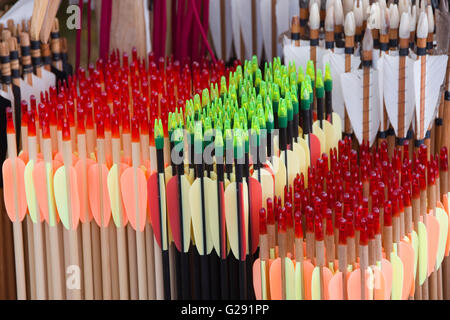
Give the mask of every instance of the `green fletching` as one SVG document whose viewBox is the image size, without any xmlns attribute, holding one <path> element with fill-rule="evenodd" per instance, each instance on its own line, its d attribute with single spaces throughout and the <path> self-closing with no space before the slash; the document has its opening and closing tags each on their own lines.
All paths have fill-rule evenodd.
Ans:
<svg viewBox="0 0 450 320">
<path fill-rule="evenodd" d="M 322 75 L 322 73 L 320 69 L 317 69 L 316 84 L 316 94 L 317 98 L 323 98 L 324 96 L 324 85 Z"/>
</svg>

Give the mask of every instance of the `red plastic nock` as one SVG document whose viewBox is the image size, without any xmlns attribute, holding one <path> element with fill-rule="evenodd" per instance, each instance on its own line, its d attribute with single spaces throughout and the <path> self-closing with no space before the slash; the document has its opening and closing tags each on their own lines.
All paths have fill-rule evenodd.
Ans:
<svg viewBox="0 0 450 320">
<path fill-rule="evenodd" d="M 42 138 L 45 139 L 49 139 L 51 138 L 50 133 L 50 129 L 49 122 L 46 120 L 44 120 L 40 122 L 40 126 L 42 130 Z"/>
<path fill-rule="evenodd" d="M 28 136 L 31 137 L 36 137 L 36 128 L 34 112 L 33 110 L 30 110 L 27 112 L 28 116 L 27 115 L 28 121 L 27 126 L 28 128 Z"/>
<path fill-rule="evenodd" d="M 392 226 L 392 205 L 391 201 L 386 201 L 384 205 L 384 226 Z"/>
<path fill-rule="evenodd" d="M 112 138 L 116 139 L 120 139 L 120 131 L 119 120 L 118 116 L 114 111 L 111 116 L 111 128 Z"/>
<path fill-rule="evenodd" d="M 292 206 L 290 202 L 286 202 L 285 206 L 286 218 L 286 224 L 288 229 L 292 229 L 293 227 L 293 219 Z"/>
<path fill-rule="evenodd" d="M 327 208 L 326 213 L 326 232 L 327 236 L 331 236 L 334 234 L 333 223 L 333 213 L 331 209 Z"/>
<path fill-rule="evenodd" d="M 278 233 L 285 233 L 286 231 L 286 211 L 284 207 L 282 207 L 278 219 Z"/>
<path fill-rule="evenodd" d="M 298 211 L 301 210 L 301 197 L 300 193 L 296 192 L 294 194 L 294 211 Z"/>
<path fill-rule="evenodd" d="M 70 127 L 67 119 L 64 119 L 63 122 L 62 129 L 63 141 L 70 141 L 71 139 L 70 131 Z"/>
<path fill-rule="evenodd" d="M 306 206 L 305 210 L 306 216 L 306 228 L 308 232 L 314 232 L 314 212 L 312 207 L 310 206 Z"/>
<path fill-rule="evenodd" d="M 136 142 L 135 143 L 140 141 L 139 121 L 137 117 L 135 116 L 133 116 L 131 120 L 131 126 L 132 142 Z"/>
<path fill-rule="evenodd" d="M 266 202 L 267 204 L 267 222 L 270 226 L 271 225 L 275 224 L 275 219 L 273 209 L 273 200 L 270 198 L 268 198 Z"/>
<path fill-rule="evenodd" d="M 21 111 L 22 117 L 21 122 L 21 126 L 26 127 L 28 122 L 27 118 L 28 104 L 26 100 L 22 100 L 21 103 Z"/>
<path fill-rule="evenodd" d="M 372 210 L 372 214 L 374 218 L 374 232 L 375 234 L 379 234 L 381 233 L 380 224 L 380 210 L 377 208 L 373 208 Z"/>
<path fill-rule="evenodd" d="M 448 170 L 448 151 L 446 147 L 443 147 L 440 152 L 440 170 L 444 172 L 447 172 Z"/>
<path fill-rule="evenodd" d="M 7 134 L 13 134 L 15 133 L 15 129 L 13 119 L 13 114 L 11 106 L 10 108 L 9 106 L 6 110 L 7 129 Z"/>
<path fill-rule="evenodd" d="M 78 108 L 77 113 L 77 134 L 82 135 L 80 134 L 85 134 L 85 122 L 84 124 L 85 119 L 84 110 L 80 108 Z"/>
<path fill-rule="evenodd" d="M 266 210 L 263 208 L 261 208 L 259 212 L 259 222 L 260 234 L 263 235 L 267 234 L 267 229 L 266 214 Z"/>
<path fill-rule="evenodd" d="M 347 243 L 347 228 L 346 221 L 344 218 L 340 218 L 339 221 L 339 244 L 342 245 L 346 245 Z"/>
<path fill-rule="evenodd" d="M 315 224 L 315 230 L 314 228 L 315 236 L 315 240 L 318 241 L 323 241 L 324 239 L 322 224 L 321 219 L 317 216 L 316 215 Z"/>
<path fill-rule="evenodd" d="M 298 239 L 303 239 L 303 233 L 302 220 L 302 216 L 300 211 L 296 211 L 294 215 L 295 225 L 295 237 Z"/>
<path fill-rule="evenodd" d="M 355 236 L 355 232 L 353 223 L 352 219 L 345 219 L 346 221 L 346 229 L 347 237 L 354 238 Z"/>
<path fill-rule="evenodd" d="M 364 218 L 362 219 L 361 220 L 360 240 L 360 244 L 361 246 L 365 246 L 368 245 L 368 241 L 369 237 L 368 232 L 367 220 L 368 219 Z"/>
</svg>

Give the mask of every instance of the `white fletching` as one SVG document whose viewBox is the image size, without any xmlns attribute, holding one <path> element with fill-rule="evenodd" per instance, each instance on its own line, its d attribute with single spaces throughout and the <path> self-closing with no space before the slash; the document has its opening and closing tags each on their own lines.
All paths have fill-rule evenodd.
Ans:
<svg viewBox="0 0 450 320">
<path fill-rule="evenodd" d="M 373 47 L 373 40 L 372 33 L 370 28 L 366 28 L 362 44 L 363 51 L 372 51 Z"/>
<path fill-rule="evenodd" d="M 423 12 L 421 11 L 426 12 L 427 0 L 421 0 L 419 6 L 419 11 L 421 12 Z"/>
<path fill-rule="evenodd" d="M 428 33 L 433 33 L 434 31 L 434 18 L 433 11 L 431 5 L 427 6 L 427 13 L 428 29 Z"/>
<path fill-rule="evenodd" d="M 362 7 L 361 5 L 357 6 L 357 2 L 355 2 L 353 8 L 353 12 L 356 26 L 360 27 L 361 25 L 362 27 L 363 19 L 363 12 Z"/>
<path fill-rule="evenodd" d="M 351 10 L 352 12 L 353 6 L 353 0 L 343 0 L 343 7 L 344 15 L 347 16 L 347 15 Z"/>
<path fill-rule="evenodd" d="M 387 6 L 386 3 L 386 0 L 379 0 L 378 2 L 380 7 L 380 11 L 382 11 L 382 13 Z"/>
<path fill-rule="evenodd" d="M 416 5 L 410 7 L 409 25 L 410 24 L 409 30 L 410 32 L 414 32 L 416 29 L 417 16 L 417 12 Z"/>
<path fill-rule="evenodd" d="M 343 25 L 344 21 L 343 9 L 341 0 L 335 0 L 334 4 L 335 24 L 338 25 Z"/>
<path fill-rule="evenodd" d="M 384 10 L 380 11 L 380 32 L 383 36 L 384 35 L 388 34 L 389 30 L 389 24 L 390 26 L 389 19 L 389 11 L 386 7 Z"/>
<path fill-rule="evenodd" d="M 349 12 L 346 16 L 344 26 L 344 30 L 345 36 L 353 37 L 355 34 L 355 20 L 353 12 Z"/>
<path fill-rule="evenodd" d="M 326 0 L 326 4 L 325 8 L 327 12 L 328 11 L 330 7 L 334 6 L 334 2 L 336 1 L 332 0 Z"/>
<path fill-rule="evenodd" d="M 427 38 L 428 32 L 428 22 L 426 13 L 422 11 L 420 14 L 417 27 L 417 33 L 416 31 L 417 37 L 418 38 Z"/>
<path fill-rule="evenodd" d="M 369 27 L 372 29 L 380 29 L 380 20 L 379 7 L 377 3 L 373 3 L 370 8 L 370 12 L 369 17 L 367 23 L 367 27 Z"/>
<path fill-rule="evenodd" d="M 324 25 L 326 33 L 327 32 L 333 32 L 334 30 L 334 6 L 332 6 L 327 9 L 326 14 Z"/>
<path fill-rule="evenodd" d="M 369 16 L 370 10 L 370 4 L 369 0 L 363 0 L 362 3 L 363 20 L 366 22 Z"/>
<path fill-rule="evenodd" d="M 404 13 L 402 12 L 407 12 L 408 10 L 408 4 L 407 0 L 399 0 L 398 4 L 399 16 L 400 16 Z"/>
<path fill-rule="evenodd" d="M 310 9 L 309 15 L 310 13 L 309 21 L 309 25 L 312 30 L 316 30 L 319 29 L 320 25 L 320 17 L 319 8 L 317 4 L 318 3 L 313 3 Z"/>
<path fill-rule="evenodd" d="M 399 37 L 402 39 L 409 39 L 410 35 L 409 26 L 409 16 L 408 12 L 403 12 L 401 17 L 399 31 Z"/>
<path fill-rule="evenodd" d="M 321 4 L 320 0 L 310 0 L 309 3 L 309 11 L 311 11 L 311 8 L 314 3 L 316 3 L 320 9 Z"/>
<path fill-rule="evenodd" d="M 398 29 L 399 25 L 399 13 L 398 8 L 396 4 L 391 4 L 389 8 L 389 14 L 390 28 L 393 29 Z"/>
</svg>

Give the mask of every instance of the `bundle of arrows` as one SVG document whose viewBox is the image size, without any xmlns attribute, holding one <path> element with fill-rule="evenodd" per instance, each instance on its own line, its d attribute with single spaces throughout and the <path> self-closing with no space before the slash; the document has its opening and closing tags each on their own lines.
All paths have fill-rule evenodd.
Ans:
<svg viewBox="0 0 450 320">
<path fill-rule="evenodd" d="M 413 116 L 406 117 L 397 143 L 391 145 L 380 119 L 388 99 L 381 89 L 380 68 L 385 55 L 375 60 L 373 29 L 366 27 L 362 41 L 361 70 L 358 61 L 352 73 L 335 72 L 333 52 L 329 52 L 329 63 L 317 62 L 318 48 L 308 48 L 310 55 L 304 62 L 282 65 L 279 57 L 259 70 L 257 56 L 241 65 L 238 61 L 229 69 L 222 61 L 211 65 L 207 60 L 189 65 L 161 57 L 157 62 L 151 54 L 147 65 L 133 51 L 132 62 L 115 52 L 106 60 L 100 60 L 86 72 L 80 70 L 57 90 L 53 88 L 21 104 L 22 121 L 14 123 L 13 110 L 6 111 L 8 158 L 3 165 L 5 207 L 14 227 L 14 248 L 18 298 L 57 299 L 368 299 L 444 298 L 448 292 L 447 256 L 448 252 L 447 149 L 440 143 L 430 143 L 425 131 L 431 130 L 440 92 L 434 83 L 443 84 L 447 56 L 430 56 L 423 47 L 424 29 L 428 30 L 429 13 L 421 12 L 418 20 L 417 63 L 413 62 L 412 91 L 419 94 L 408 96 L 417 110 L 411 136 L 405 134 Z M 359 143 L 353 151 L 351 138 L 340 140 L 349 124 Z M 25 244 L 22 235 L 22 222 L 27 216 L 30 221 Z M 318 7 L 314 2 L 310 9 L 310 17 L 317 17 Z M 17 135 L 20 131 L 22 150 L 17 152 Z M 349 111 L 341 116 L 333 108 Z M 310 20 L 310 27 L 321 26 Z M 336 90 L 342 98 L 335 101 Z"/>
<path fill-rule="evenodd" d="M 20 144 L 21 139 L 20 135 L 21 113 L 21 100 L 30 101 L 30 97 L 34 95 L 40 101 L 40 93 L 66 78 L 72 71 L 68 62 L 67 45 L 66 40 L 60 37 L 58 21 L 55 16 L 60 1 L 52 1 L 46 10 L 42 10 L 40 1 L 36 1 L 35 11 L 30 21 L 24 21 L 16 26 L 13 20 L 8 20 L 5 26 L 0 24 L 1 35 L 0 48 L 1 79 L 2 89 L 0 93 L 0 127 L 1 131 L 0 138 L 0 162 L 5 159 L 7 146 L 6 131 L 6 118 L 5 111 L 7 106 L 11 106 L 13 114 L 13 120 L 17 134 L 15 143 Z M 6 215 L 2 197 L 0 210 L 2 215 L 0 222 L 1 235 L 0 240 L 0 267 L 2 271 L 0 277 L 0 299 L 13 299 L 17 297 L 16 292 L 14 267 L 13 234 L 11 223 L 4 219 Z M 27 220 L 27 228 L 31 228 L 31 220 Z M 3 182 L 0 174 L 0 188 L 3 189 Z"/>
<path fill-rule="evenodd" d="M 428 160 L 425 144 L 410 158 L 407 144 L 403 150 L 395 149 L 393 158 L 389 160 L 387 143 L 383 142 L 377 150 L 370 151 L 367 144 L 362 146 L 359 154 L 351 148 L 351 140 L 347 138 L 339 142 L 339 147 L 318 159 L 316 165 L 308 170 L 308 176 L 298 175 L 292 185 L 286 186 L 283 197 L 269 198 L 260 212 L 260 257 L 254 264 L 253 280 L 258 299 L 291 299 L 372 300 L 429 299 L 434 300 L 448 298 L 448 252 L 450 240 L 448 230 L 448 157 L 446 148 Z"/>
<path fill-rule="evenodd" d="M 18 298 L 128 299 L 169 298 L 175 294 L 177 280 L 168 248 L 169 244 L 164 182 L 159 174 L 164 171 L 164 153 L 171 143 L 162 135 L 164 122 L 166 137 L 168 120 L 175 120 L 170 112 L 182 107 L 186 99 L 215 83 L 233 69 L 225 68 L 223 63 L 211 66 L 205 61 L 181 67 L 179 62 L 161 59 L 156 63 L 150 54 L 148 70 L 133 51 L 133 61 L 128 64 L 128 56 L 124 53 L 122 64 L 116 51 L 107 61 L 98 61 L 97 68 L 89 66 L 89 78 L 82 69 L 60 87 L 59 94 L 54 86 L 40 96 L 40 104 L 32 95 L 29 103 L 22 101 L 22 115 L 20 126 L 22 150 L 17 157 L 16 131 L 11 108 L 7 112 L 7 131 L 8 159 L 3 163 L 4 197 L 6 210 L 14 226 L 14 246 L 17 290 Z M 25 256 L 22 223 L 26 215 L 32 222 L 27 226 L 28 252 Z M 154 136 L 151 124 L 156 118 L 160 119 Z M 176 189 L 168 189 L 168 199 L 179 193 Z M 159 172 L 150 176 L 153 166 Z"/>
<path fill-rule="evenodd" d="M 369 141 L 371 146 L 376 140 L 378 144 L 384 141 L 388 142 L 389 155 L 392 157 L 395 146 L 402 146 L 404 141 L 409 140 L 411 148 L 424 142 L 432 155 L 444 146 L 450 148 L 448 134 L 445 128 L 450 119 L 445 107 L 449 97 L 444 98 L 444 92 L 448 92 L 449 67 L 448 62 L 449 42 L 448 38 L 449 14 L 447 1 L 440 1 L 439 8 L 435 8 L 425 1 L 417 2 L 413 4 L 408 0 L 403 0 L 395 4 L 391 2 L 388 7 L 385 0 L 373 1 L 369 6 L 369 1 L 332 0 L 326 2 L 326 7 L 322 14 L 321 2 L 309 1 L 307 21 L 300 8 L 300 15 L 292 18 L 291 39 L 285 37 L 283 47 L 285 64 L 294 63 L 304 65 L 308 59 L 312 59 L 316 68 L 329 63 L 335 86 L 332 95 L 335 112 L 341 116 L 344 136 L 352 136 L 361 144 L 363 140 Z"/>
</svg>

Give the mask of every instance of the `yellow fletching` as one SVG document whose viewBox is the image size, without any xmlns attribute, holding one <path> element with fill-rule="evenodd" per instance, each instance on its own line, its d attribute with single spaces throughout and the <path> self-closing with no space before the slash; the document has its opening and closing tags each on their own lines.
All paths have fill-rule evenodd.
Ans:
<svg viewBox="0 0 450 320">
<path fill-rule="evenodd" d="M 301 264 L 300 262 L 296 262 L 295 271 L 295 299 L 298 300 L 304 300 L 304 298 L 302 294 L 302 286 L 304 286 L 303 276 L 302 271 Z"/>
<path fill-rule="evenodd" d="M 54 176 L 54 185 L 56 186 L 55 190 L 55 199 L 58 210 L 59 216 L 65 228 L 69 230 L 70 229 L 69 220 L 69 210 L 67 197 L 66 178 L 64 166 L 59 168 L 56 172 Z"/>
<path fill-rule="evenodd" d="M 34 161 L 30 159 L 25 168 L 24 175 L 25 187 L 25 191 L 28 208 L 30 215 L 31 219 L 33 223 L 37 223 L 40 219 L 40 213 L 35 191 L 34 183 L 33 179 Z"/>
<path fill-rule="evenodd" d="M 119 228 L 122 226 L 123 222 L 121 219 L 120 210 L 121 203 L 120 188 L 118 184 L 119 178 L 119 169 L 116 163 L 111 168 L 108 174 L 107 179 L 108 190 L 111 204 L 111 208 L 113 220 L 116 226 Z"/>
<path fill-rule="evenodd" d="M 335 131 L 336 136 L 338 141 L 342 139 L 342 120 L 338 113 L 333 112 L 332 115 L 332 120 L 333 124 L 332 125 Z"/>
<path fill-rule="evenodd" d="M 393 274 L 392 281 L 392 285 L 391 294 L 392 300 L 400 300 L 402 296 L 403 282 L 403 264 L 400 258 L 393 251 L 391 254 L 391 261 Z"/>
<path fill-rule="evenodd" d="M 289 300 L 294 300 L 295 298 L 295 288 L 296 290 L 295 281 L 295 269 L 293 261 L 290 258 L 286 257 L 285 260 L 285 266 L 286 294 L 286 299 Z"/>
<path fill-rule="evenodd" d="M 279 158 L 275 156 L 273 158 L 273 167 L 275 178 L 275 195 L 280 197 L 284 200 L 284 188 L 286 184 L 286 168 L 284 162 Z"/>
<path fill-rule="evenodd" d="M 311 294 L 312 300 L 319 300 L 321 299 L 320 284 L 320 269 L 319 267 L 315 267 L 312 274 L 311 283 Z"/>
<path fill-rule="evenodd" d="M 49 195 L 50 199 L 48 206 L 49 216 L 49 225 L 52 227 L 56 225 L 56 205 L 54 196 L 53 177 L 53 172 L 52 165 L 51 163 L 47 163 L 45 164 L 47 183 L 47 194 Z"/>
<path fill-rule="evenodd" d="M 209 228 L 211 233 L 212 240 L 215 250 L 218 255 L 220 254 L 220 240 L 219 219 L 218 214 L 219 210 L 218 206 L 218 202 L 217 183 L 209 178 L 205 177 L 204 179 L 205 189 L 205 201 L 206 211 L 208 215 Z"/>
<path fill-rule="evenodd" d="M 411 234 L 412 244 L 412 245 L 414 252 L 414 280 L 416 279 L 417 275 L 417 270 L 419 254 L 419 238 L 416 232 L 413 230 Z"/>
<path fill-rule="evenodd" d="M 441 208 L 437 207 L 436 210 L 436 217 L 439 222 L 439 240 L 437 257 L 436 266 L 436 270 L 439 268 L 444 258 L 445 253 L 446 245 L 448 230 L 448 217 L 445 211 Z"/>
</svg>

